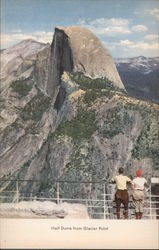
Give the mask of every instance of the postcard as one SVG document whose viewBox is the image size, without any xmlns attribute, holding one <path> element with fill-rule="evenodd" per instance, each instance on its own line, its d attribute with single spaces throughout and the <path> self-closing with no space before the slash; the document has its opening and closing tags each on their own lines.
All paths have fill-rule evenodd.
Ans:
<svg viewBox="0 0 159 250">
<path fill-rule="evenodd" d="M 0 222 L 0 248 L 5 249 L 148 249 L 158 249 L 159 189 L 159 46 L 158 24 L 159 20 L 159 0 L 153 0 L 5 0 L 1 0 L 1 26 L 0 73 L 1 77 L 0 96 Z"/>
</svg>

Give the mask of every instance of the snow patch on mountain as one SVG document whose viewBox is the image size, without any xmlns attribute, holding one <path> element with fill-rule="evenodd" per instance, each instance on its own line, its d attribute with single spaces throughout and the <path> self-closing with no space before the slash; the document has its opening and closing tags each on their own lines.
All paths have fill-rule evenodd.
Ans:
<svg viewBox="0 0 159 250">
<path fill-rule="evenodd" d="M 152 58 L 148 58 L 143 56 L 138 56 L 140 57 L 128 58 L 119 58 L 115 59 L 116 66 L 122 70 L 122 69 L 127 71 L 132 70 L 137 70 L 144 74 L 148 74 L 153 71 L 158 69 L 159 67 L 159 57 Z"/>
</svg>

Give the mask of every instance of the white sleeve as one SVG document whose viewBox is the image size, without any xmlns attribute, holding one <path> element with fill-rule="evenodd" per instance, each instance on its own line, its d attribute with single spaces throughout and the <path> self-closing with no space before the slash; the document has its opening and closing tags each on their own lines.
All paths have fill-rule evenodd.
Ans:
<svg viewBox="0 0 159 250">
<path fill-rule="evenodd" d="M 132 180 L 128 177 L 127 178 L 127 182 L 131 182 L 132 184 Z"/>
<path fill-rule="evenodd" d="M 112 176 L 111 181 L 114 182 L 114 177 L 113 178 Z"/>
<path fill-rule="evenodd" d="M 112 177 L 111 181 L 114 182 L 116 181 L 115 177 Z"/>
</svg>

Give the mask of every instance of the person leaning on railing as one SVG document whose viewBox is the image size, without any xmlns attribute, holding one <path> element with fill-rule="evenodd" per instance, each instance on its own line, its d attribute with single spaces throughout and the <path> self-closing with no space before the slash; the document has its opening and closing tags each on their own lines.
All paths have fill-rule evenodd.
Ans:
<svg viewBox="0 0 159 250">
<path fill-rule="evenodd" d="M 142 171 L 143 170 L 140 169 L 136 170 L 136 173 L 137 177 L 133 179 L 133 194 L 132 192 L 133 200 L 135 208 L 136 219 L 141 219 L 143 214 L 143 210 L 144 196 L 144 189 L 146 185 L 147 187 L 147 181 L 146 179 L 142 177 Z"/>
<path fill-rule="evenodd" d="M 123 176 L 124 170 L 121 166 L 118 171 L 119 173 L 120 174 L 116 176 L 111 179 L 111 181 L 116 183 L 116 190 L 117 188 L 115 195 L 115 199 L 117 210 L 117 219 L 120 219 L 120 209 L 121 203 L 123 203 L 125 211 L 125 219 L 128 219 L 128 209 L 129 197 L 127 189 L 127 183 L 131 183 L 132 185 L 132 182 L 130 178 L 124 175 Z"/>
</svg>

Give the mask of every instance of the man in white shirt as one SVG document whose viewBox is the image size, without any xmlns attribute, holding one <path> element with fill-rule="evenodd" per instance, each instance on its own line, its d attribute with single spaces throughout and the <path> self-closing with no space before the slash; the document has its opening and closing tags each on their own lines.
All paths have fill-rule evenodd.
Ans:
<svg viewBox="0 0 159 250">
<path fill-rule="evenodd" d="M 142 177 L 142 171 L 143 170 L 140 169 L 136 170 L 136 173 L 137 177 L 133 179 L 133 199 L 135 208 L 136 218 L 137 219 L 141 219 L 142 217 L 143 211 L 144 195 L 144 190 L 145 186 L 147 183 L 146 179 Z"/>
<path fill-rule="evenodd" d="M 123 203 L 125 211 L 125 219 L 128 219 L 128 206 L 129 198 L 127 188 L 127 183 L 131 183 L 132 185 L 132 182 L 130 178 L 124 175 L 123 176 L 124 170 L 121 166 L 118 171 L 119 173 L 120 174 L 112 178 L 112 182 L 114 182 L 116 183 L 116 187 L 117 191 L 116 190 L 115 198 L 117 210 L 117 219 L 120 219 L 120 209 L 121 203 Z"/>
</svg>

